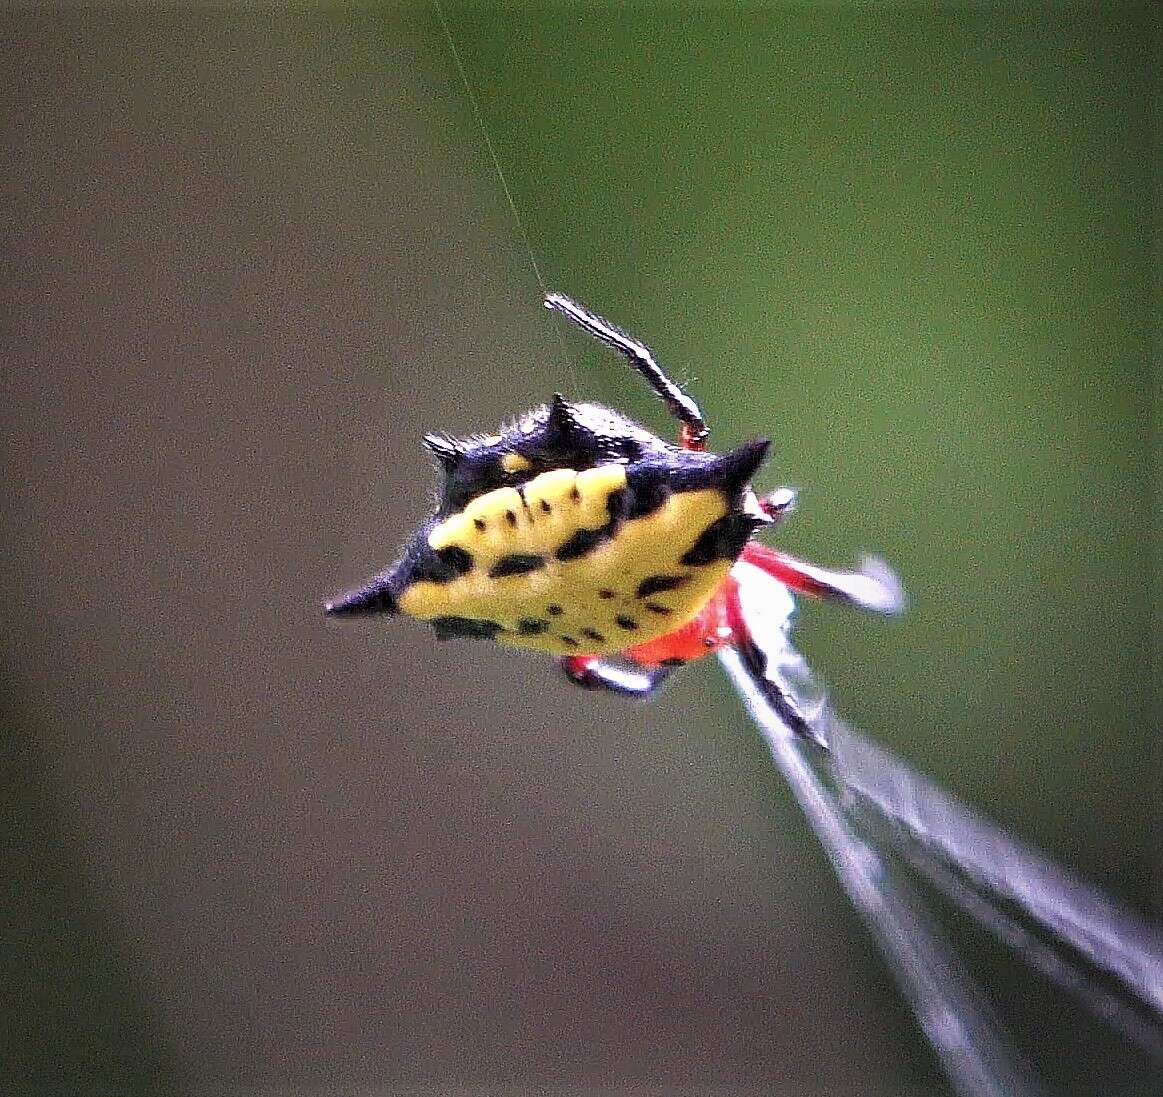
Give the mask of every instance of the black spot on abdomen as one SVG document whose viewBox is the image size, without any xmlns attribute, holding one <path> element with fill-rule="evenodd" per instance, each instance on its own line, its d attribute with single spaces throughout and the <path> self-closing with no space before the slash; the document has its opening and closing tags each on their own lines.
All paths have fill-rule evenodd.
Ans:
<svg viewBox="0 0 1163 1097">
<path fill-rule="evenodd" d="M 655 594 L 677 589 L 689 581 L 690 576 L 661 575 L 653 575 L 648 577 L 640 583 L 636 591 L 636 598 L 646 598 Z"/>
<path fill-rule="evenodd" d="M 760 523 L 750 515 L 739 513 L 730 513 L 717 520 L 707 527 L 695 543 L 681 558 L 680 562 L 685 565 L 704 565 L 720 560 L 735 560 L 754 531 Z"/>
<path fill-rule="evenodd" d="M 591 628 L 584 628 L 580 630 L 582 635 L 589 639 L 599 643 L 605 643 L 605 638 L 602 634 Z"/>
<path fill-rule="evenodd" d="M 544 567 L 546 562 L 546 557 L 535 554 L 509 554 L 499 559 L 489 572 L 490 578 L 497 578 L 528 573 Z"/>
<path fill-rule="evenodd" d="M 497 633 L 502 631 L 502 626 L 495 621 L 453 616 L 435 617 L 431 622 L 438 640 L 446 640 L 456 638 L 483 639 L 494 639 Z"/>
<path fill-rule="evenodd" d="M 579 530 L 568 539 L 556 550 L 555 555 L 558 560 L 566 561 L 578 558 L 585 555 L 604 542 L 610 539 L 612 535 L 612 529 L 607 525 L 595 530 Z"/>
<path fill-rule="evenodd" d="M 522 618 L 518 623 L 518 633 L 523 636 L 530 636 L 543 634 L 548 631 L 549 623 L 547 620 L 538 618 Z"/>
<path fill-rule="evenodd" d="M 622 629 L 628 631 L 634 631 L 638 629 L 638 623 L 632 618 L 623 615 L 619 615 L 615 617 L 616 624 Z"/>
<path fill-rule="evenodd" d="M 603 526 L 593 530 L 586 529 L 578 530 L 556 550 L 555 555 L 558 560 L 565 561 L 575 559 L 585 555 L 614 536 L 618 526 L 622 520 L 626 506 L 627 496 L 625 489 L 620 488 L 610 492 L 607 501 L 608 520 Z"/>
<path fill-rule="evenodd" d="M 457 546 L 447 546 L 439 550 L 428 550 L 421 555 L 414 565 L 408 577 L 409 581 L 430 581 L 440 583 L 449 582 L 471 571 L 474 566 L 472 554 Z"/>
</svg>

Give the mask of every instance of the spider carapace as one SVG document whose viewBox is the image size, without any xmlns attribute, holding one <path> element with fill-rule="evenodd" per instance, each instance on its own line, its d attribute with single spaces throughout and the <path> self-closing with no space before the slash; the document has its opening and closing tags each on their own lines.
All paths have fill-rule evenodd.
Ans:
<svg viewBox="0 0 1163 1097">
<path fill-rule="evenodd" d="M 794 506 L 795 494 L 786 488 L 758 497 L 750 483 L 769 450 L 768 440 L 750 441 L 720 456 L 707 451 L 708 428 L 696 403 L 664 373 L 648 347 L 562 295 L 548 294 L 544 304 L 625 356 L 680 422 L 678 445 L 670 444 L 621 414 L 598 404 L 569 402 L 559 395 L 494 435 L 463 440 L 429 434 L 425 439 L 445 477 L 436 513 L 416 533 L 397 562 L 365 584 L 325 604 L 329 615 L 402 614 L 432 623 L 439 638 L 484 638 L 560 656 L 566 675 L 578 685 L 644 696 L 654 691 L 674 668 L 724 646 L 747 641 L 733 570 L 741 560 L 773 576 L 793 591 L 892 614 L 904 604 L 898 582 L 882 562 L 868 557 L 858 572 L 835 572 L 804 563 L 752 540 L 757 532 L 778 522 Z M 607 661 L 617 655 L 630 669 Z"/>
</svg>

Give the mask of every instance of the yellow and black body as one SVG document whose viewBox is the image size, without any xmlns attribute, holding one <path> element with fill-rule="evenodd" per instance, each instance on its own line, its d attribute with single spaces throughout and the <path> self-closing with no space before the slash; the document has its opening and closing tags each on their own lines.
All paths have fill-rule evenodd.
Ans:
<svg viewBox="0 0 1163 1097">
<path fill-rule="evenodd" d="M 331 614 L 399 613 L 432 623 L 439 637 L 480 637 L 558 655 L 609 654 L 655 639 L 692 621 L 718 590 L 754 529 L 771 521 L 756 506 L 749 481 L 767 453 L 768 441 L 759 440 L 722 455 L 672 446 L 614 410 L 593 403 L 571 404 L 559 395 L 495 436 L 465 440 L 431 436 L 426 441 L 445 473 L 440 505 L 391 568 L 328 605 Z"/>
<path fill-rule="evenodd" d="M 654 692 L 674 668 L 730 644 L 748 644 L 733 567 L 740 558 L 795 591 L 880 612 L 895 613 L 905 604 L 898 583 L 883 563 L 869 558 L 860 572 L 833 572 L 804 563 L 751 540 L 758 527 L 771 525 L 791 510 L 796 494 L 786 487 L 760 499 L 750 481 L 767 454 L 768 440 L 752 441 L 720 456 L 706 451 L 709 429 L 696 402 L 665 374 L 648 347 L 563 295 L 547 294 L 545 304 L 626 357 L 680 424 L 679 445 L 670 444 L 614 410 L 593 403 L 570 403 L 559 395 L 495 435 L 464 440 L 429 435 L 425 440 L 444 474 L 438 507 L 393 565 L 368 582 L 325 605 L 329 615 L 403 614 L 432 624 L 439 638 L 480 638 L 557 655 L 568 678 L 577 685 L 645 697 Z M 787 718 L 807 735 L 807 724 L 785 705 Z M 615 653 L 638 670 L 627 670 L 605 659 Z"/>
</svg>

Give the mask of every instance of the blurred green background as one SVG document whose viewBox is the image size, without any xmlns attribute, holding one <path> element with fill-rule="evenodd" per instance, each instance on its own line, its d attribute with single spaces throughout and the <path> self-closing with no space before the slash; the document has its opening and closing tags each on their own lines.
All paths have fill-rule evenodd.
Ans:
<svg viewBox="0 0 1163 1097">
<path fill-rule="evenodd" d="M 384 565 L 427 508 L 434 474 L 417 443 L 424 430 L 483 431 L 557 391 L 608 401 L 659 427 L 660 411 L 619 362 L 540 310 L 538 285 L 437 16 L 421 5 L 331 16 L 4 16 L 5 231 L 3 677 L 7 1065 L 12 1093 L 374 1092 L 944 1094 L 942 1077 L 714 663 L 690 669 L 651 707 L 570 691 L 549 663 L 481 645 L 443 644 L 403 621 L 344 631 L 323 625 L 320 599 Z M 1158 288 L 1159 24 L 1153 9 L 591 7 L 446 5 L 450 28 L 545 279 L 644 338 L 700 399 L 722 447 L 761 434 L 777 443 L 765 486 L 795 485 L 802 503 L 779 543 L 806 558 L 843 566 L 870 549 L 892 561 L 913 598 L 908 616 L 888 622 L 805 605 L 798 640 L 849 720 L 1142 914 L 1159 915 L 1160 625 Z M 1064 1093 L 1156 1093 L 1158 1077 L 968 925 L 950 928 L 1021 1044 Z"/>
</svg>

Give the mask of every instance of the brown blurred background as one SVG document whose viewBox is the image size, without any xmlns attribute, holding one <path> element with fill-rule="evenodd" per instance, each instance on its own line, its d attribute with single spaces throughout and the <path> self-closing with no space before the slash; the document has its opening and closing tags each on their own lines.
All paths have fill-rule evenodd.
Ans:
<svg viewBox="0 0 1163 1097">
<path fill-rule="evenodd" d="M 426 7 L 366 16 L 4 16 L 3 632 L 4 1072 L 20 1093 L 566 1092 L 938 1094 L 947 1090 L 887 976 L 713 665 L 690 670 L 650 707 L 570 690 L 549 663 L 482 645 L 444 644 L 404 622 L 337 630 L 321 620 L 320 599 L 385 564 L 427 507 L 434 477 L 417 443 L 425 429 L 483 430 L 560 389 L 656 412 L 612 362 L 542 316 L 531 272 L 435 19 Z M 1146 97 L 1158 73 L 1158 32 L 1145 8 L 1089 20 L 812 14 L 663 16 L 453 8 L 453 27 L 548 278 L 651 341 L 701 395 L 723 442 L 775 430 L 783 478 L 806 489 L 791 547 L 836 564 L 871 546 L 893 559 L 915 595 L 914 614 L 891 624 L 808 610 L 803 644 L 853 720 L 1143 913 L 1152 909 L 1158 821 L 1158 380 L 1150 365 L 1151 199 L 1159 148 Z M 1149 1092 L 1151 1075 L 990 946 L 953 924 L 1020 1036 L 1068 1092 Z M 1078 148 L 1098 168 L 1064 176 Z"/>
</svg>

